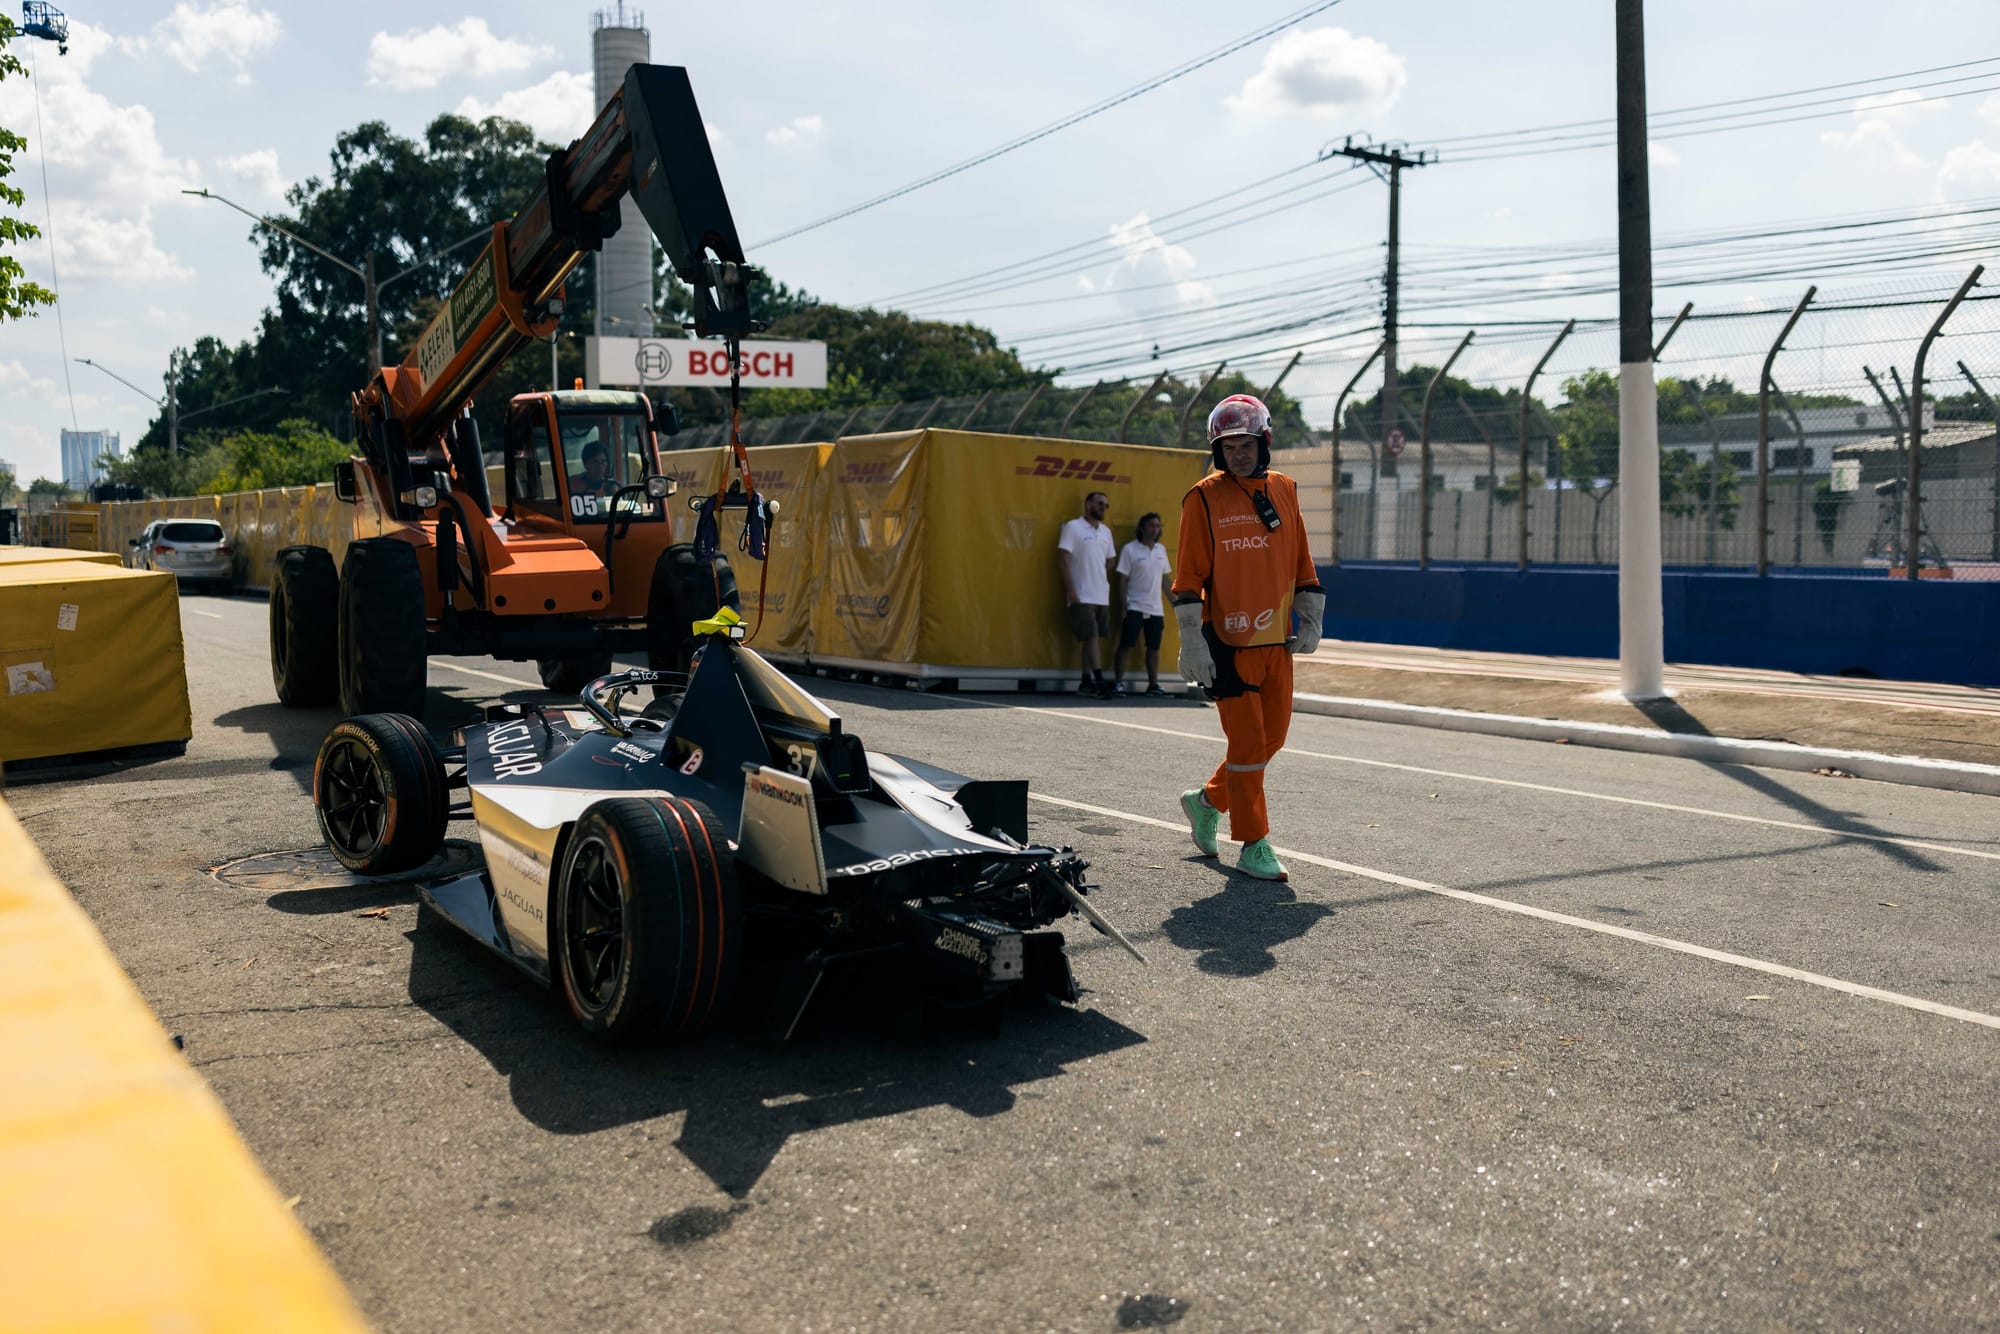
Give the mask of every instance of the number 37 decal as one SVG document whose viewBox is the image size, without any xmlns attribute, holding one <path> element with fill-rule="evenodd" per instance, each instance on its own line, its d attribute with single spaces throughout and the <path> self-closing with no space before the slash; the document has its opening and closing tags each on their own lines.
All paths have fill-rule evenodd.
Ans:
<svg viewBox="0 0 2000 1334">
<path fill-rule="evenodd" d="M 817 761 L 817 753 L 815 749 L 797 744 L 789 744 L 786 749 L 787 766 L 792 773 L 810 780 L 815 773 Z"/>
</svg>

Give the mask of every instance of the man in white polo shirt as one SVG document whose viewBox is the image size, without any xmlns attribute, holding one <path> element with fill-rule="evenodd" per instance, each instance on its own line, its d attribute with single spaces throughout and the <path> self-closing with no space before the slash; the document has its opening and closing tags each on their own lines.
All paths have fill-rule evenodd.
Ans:
<svg viewBox="0 0 2000 1334">
<path fill-rule="evenodd" d="M 1172 567 L 1166 550 L 1159 542 L 1164 524 L 1159 514 L 1151 511 L 1139 518 L 1135 538 L 1121 548 L 1115 572 L 1122 582 L 1122 595 L 1117 602 L 1123 612 L 1113 667 L 1113 694 L 1123 695 L 1128 691 L 1122 679 L 1125 654 L 1145 638 L 1146 696 L 1165 697 L 1157 676 L 1164 623 L 1163 594 L 1171 587 Z"/>
<path fill-rule="evenodd" d="M 1058 565 L 1065 589 L 1068 628 L 1080 644 L 1082 672 L 1078 693 L 1108 697 L 1111 690 L 1102 673 L 1100 640 L 1109 634 L 1109 573 L 1115 557 L 1115 543 L 1105 519 L 1109 503 L 1107 494 L 1093 490 L 1085 498 L 1082 517 L 1064 522 L 1058 541 Z"/>
</svg>

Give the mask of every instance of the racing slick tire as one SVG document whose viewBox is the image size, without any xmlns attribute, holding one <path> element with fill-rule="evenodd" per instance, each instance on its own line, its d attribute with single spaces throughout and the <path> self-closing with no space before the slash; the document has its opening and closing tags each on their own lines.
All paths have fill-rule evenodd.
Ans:
<svg viewBox="0 0 2000 1334">
<path fill-rule="evenodd" d="M 449 788 L 438 750 L 424 726 L 413 717 L 389 712 L 351 717 L 334 726 L 322 743 L 314 765 L 313 798 L 323 839 L 344 867 L 363 875 L 385 875 L 419 866 L 435 856 L 443 842 L 450 810 Z"/>
<path fill-rule="evenodd" d="M 715 815 L 700 802 L 669 795 L 661 798 L 613 798 L 596 802 L 581 815 L 568 842 L 556 882 L 550 944 L 560 991 L 576 1021 L 591 1034 L 617 1042 L 692 1035 L 722 1017 L 731 1006 L 741 955 L 742 914 L 727 839 Z"/>
<path fill-rule="evenodd" d="M 564 658 L 539 659 L 536 664 L 545 689 L 573 697 L 592 681 L 609 673 L 612 668 L 612 658 L 609 652 L 599 654 Z"/>
<path fill-rule="evenodd" d="M 399 713 L 421 718 L 424 709 L 427 663 L 425 596 L 416 550 L 409 544 L 393 538 L 373 538 L 352 542 L 347 549 L 339 584 L 337 654 L 341 708 L 346 714 Z"/>
<path fill-rule="evenodd" d="M 269 646 L 273 682 L 280 702 L 293 709 L 334 703 L 339 689 L 336 658 L 339 580 L 330 552 L 314 546 L 288 546 L 278 552 L 269 605 Z"/>
<path fill-rule="evenodd" d="M 697 559 L 691 542 L 669 546 L 656 560 L 648 601 L 649 648 L 647 665 L 656 671 L 688 672 L 696 643 L 691 627 L 695 621 L 711 618 L 725 605 L 741 609 L 735 574 L 726 557 L 718 554 L 705 563 Z"/>
</svg>

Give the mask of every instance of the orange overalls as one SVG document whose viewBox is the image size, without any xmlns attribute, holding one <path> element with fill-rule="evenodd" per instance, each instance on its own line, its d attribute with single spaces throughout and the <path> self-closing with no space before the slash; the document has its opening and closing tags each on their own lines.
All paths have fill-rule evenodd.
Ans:
<svg viewBox="0 0 2000 1334">
<path fill-rule="evenodd" d="M 1229 814 L 1231 838 L 1248 844 L 1269 834 L 1263 779 L 1264 769 L 1285 742 L 1293 709 L 1293 665 L 1285 644 L 1291 633 L 1291 607 L 1296 590 L 1319 587 L 1292 478 L 1269 470 L 1263 477 L 1238 478 L 1226 472 L 1212 472 L 1184 495 L 1173 593 L 1177 602 L 1203 597 L 1203 632 L 1217 667 L 1213 693 L 1227 741 L 1225 757 L 1203 790 L 1210 805 Z M 1265 491 L 1281 519 L 1281 527 L 1268 530 L 1257 515 L 1251 493 Z"/>
</svg>

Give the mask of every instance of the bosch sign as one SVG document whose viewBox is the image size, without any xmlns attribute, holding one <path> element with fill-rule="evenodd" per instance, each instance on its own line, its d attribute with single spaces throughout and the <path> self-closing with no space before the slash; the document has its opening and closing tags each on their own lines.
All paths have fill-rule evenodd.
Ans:
<svg viewBox="0 0 2000 1334">
<path fill-rule="evenodd" d="M 586 382 L 594 387 L 615 386 L 726 386 L 731 370 L 728 354 L 721 342 L 672 339 L 592 338 L 586 340 Z M 827 356 L 825 343 L 748 340 L 742 344 L 739 366 L 744 387 L 825 388 L 827 381 Z"/>
</svg>

